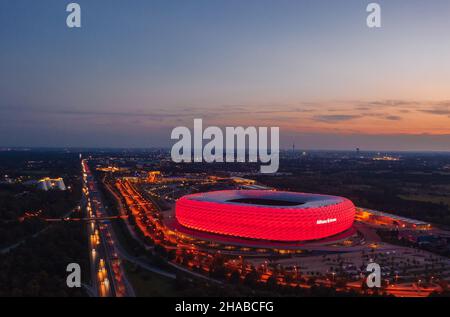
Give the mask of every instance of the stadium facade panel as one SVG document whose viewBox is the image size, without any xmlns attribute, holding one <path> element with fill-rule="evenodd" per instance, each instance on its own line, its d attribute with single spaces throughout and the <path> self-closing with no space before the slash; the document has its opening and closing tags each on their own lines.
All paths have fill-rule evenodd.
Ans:
<svg viewBox="0 0 450 317">
<path fill-rule="evenodd" d="M 274 241 L 303 241 L 323 239 L 340 233 L 350 228 L 353 224 L 355 213 L 355 207 L 351 201 L 342 197 L 314 194 L 275 191 L 259 190 L 229 190 L 188 195 L 179 199 L 176 204 L 176 219 L 184 227 L 200 231 L 223 235 L 250 239 Z"/>
</svg>

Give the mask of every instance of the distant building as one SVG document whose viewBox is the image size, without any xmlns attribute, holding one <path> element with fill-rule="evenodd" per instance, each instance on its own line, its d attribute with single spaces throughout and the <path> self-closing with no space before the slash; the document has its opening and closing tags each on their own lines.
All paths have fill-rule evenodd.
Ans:
<svg viewBox="0 0 450 317">
<path fill-rule="evenodd" d="M 232 177 L 232 179 L 235 183 L 240 184 L 250 185 L 254 185 L 256 182 L 255 180 L 247 179 L 240 177 Z"/>
<path fill-rule="evenodd" d="M 400 161 L 400 158 L 391 156 L 378 156 L 371 159 L 374 161 Z"/>
<path fill-rule="evenodd" d="M 47 177 L 47 178 L 42 179 L 37 182 L 37 188 L 40 190 L 46 191 L 54 189 L 65 191 L 66 187 L 63 179 L 61 178 L 51 179 Z"/>
<path fill-rule="evenodd" d="M 150 171 L 148 174 L 147 181 L 150 183 L 156 183 L 162 180 L 162 176 L 160 171 Z"/>
<path fill-rule="evenodd" d="M 413 219 L 375 210 L 371 210 L 366 208 L 356 208 L 356 220 L 363 221 L 369 221 L 375 224 L 390 226 L 406 229 L 407 228 L 417 230 L 431 230 L 431 224 L 423 221 Z"/>
<path fill-rule="evenodd" d="M 116 172 L 124 171 L 125 170 L 114 166 L 108 166 L 106 167 L 98 167 L 97 169 L 98 171 L 107 172 L 115 173 Z"/>
</svg>

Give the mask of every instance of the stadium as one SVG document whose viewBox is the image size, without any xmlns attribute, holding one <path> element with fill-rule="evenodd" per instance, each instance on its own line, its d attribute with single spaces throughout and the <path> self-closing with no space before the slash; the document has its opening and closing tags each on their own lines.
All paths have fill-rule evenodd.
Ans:
<svg viewBox="0 0 450 317">
<path fill-rule="evenodd" d="M 176 204 L 175 215 L 180 231 L 189 230 L 190 235 L 200 237 L 211 235 L 255 241 L 278 242 L 282 243 L 320 240 L 336 236 L 346 231 L 352 227 L 355 215 L 355 207 L 351 201 L 341 197 L 324 195 L 262 190 L 228 190 L 187 195 L 179 199 Z"/>
</svg>

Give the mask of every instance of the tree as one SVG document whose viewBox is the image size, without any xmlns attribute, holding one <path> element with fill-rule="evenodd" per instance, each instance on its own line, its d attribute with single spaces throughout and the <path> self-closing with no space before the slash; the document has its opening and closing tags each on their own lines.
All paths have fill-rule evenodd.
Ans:
<svg viewBox="0 0 450 317">
<path fill-rule="evenodd" d="M 231 274 L 229 280 L 230 283 L 235 284 L 239 284 L 240 282 L 240 274 L 238 270 L 234 270 Z"/>
<path fill-rule="evenodd" d="M 254 269 L 246 275 L 244 281 L 244 285 L 248 286 L 252 288 L 254 288 L 256 285 L 259 279 L 259 276 L 257 272 Z"/>
</svg>

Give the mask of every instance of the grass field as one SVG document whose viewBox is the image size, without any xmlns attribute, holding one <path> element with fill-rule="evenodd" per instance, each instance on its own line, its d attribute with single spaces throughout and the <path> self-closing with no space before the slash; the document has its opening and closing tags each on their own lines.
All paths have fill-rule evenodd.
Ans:
<svg viewBox="0 0 450 317">
<path fill-rule="evenodd" d="M 124 261 L 124 266 L 126 273 L 126 275 L 133 286 L 137 297 L 173 297 L 179 295 L 175 289 L 175 281 L 145 270 L 136 266 L 128 261 Z"/>
<path fill-rule="evenodd" d="M 446 205 L 450 207 L 450 197 L 448 196 L 434 195 L 428 195 L 422 194 L 420 195 L 399 195 L 400 198 L 404 200 L 418 201 L 423 202 L 429 202 L 439 204 L 441 203 Z"/>
</svg>

